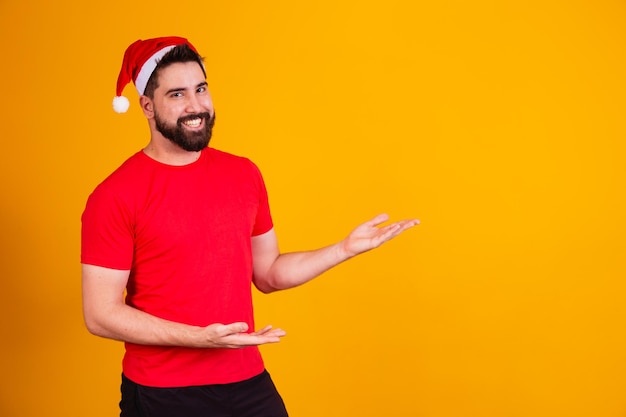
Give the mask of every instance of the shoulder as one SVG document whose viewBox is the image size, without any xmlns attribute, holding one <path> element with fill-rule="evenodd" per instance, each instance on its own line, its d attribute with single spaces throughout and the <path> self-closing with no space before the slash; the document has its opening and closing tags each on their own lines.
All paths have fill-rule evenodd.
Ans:
<svg viewBox="0 0 626 417">
<path fill-rule="evenodd" d="M 253 164 L 251 160 L 245 157 L 237 155 L 224 151 L 209 147 L 205 151 L 207 154 L 209 159 L 216 161 L 227 163 L 240 164 Z"/>
<path fill-rule="evenodd" d="M 132 191 L 141 176 L 145 174 L 145 161 L 143 161 L 143 152 L 139 151 L 130 157 L 125 161 L 101 182 L 94 189 L 90 196 L 90 200 L 115 199 L 128 193 L 132 193 Z"/>
<path fill-rule="evenodd" d="M 209 163 L 218 166 L 222 169 L 227 168 L 231 170 L 239 171 L 241 173 L 246 172 L 255 175 L 261 175 L 258 166 L 251 160 L 249 158 L 233 154 L 213 148 L 207 148 L 207 159 Z"/>
</svg>

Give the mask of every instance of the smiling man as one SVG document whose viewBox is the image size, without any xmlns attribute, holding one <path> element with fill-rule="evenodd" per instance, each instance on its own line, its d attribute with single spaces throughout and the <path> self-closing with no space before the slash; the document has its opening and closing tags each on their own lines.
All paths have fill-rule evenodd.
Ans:
<svg viewBox="0 0 626 417">
<path fill-rule="evenodd" d="M 128 101 L 120 95 L 126 84 L 133 81 L 140 96 L 139 102 L 150 129 L 150 142 L 110 175 L 91 193 L 82 217 L 82 243 L 83 309 L 87 328 L 95 335 L 125 342 L 120 405 L 122 417 L 175 417 L 179 416 L 282 417 L 288 413 L 263 363 L 258 345 L 279 342 L 286 332 L 267 326 L 255 331 L 252 302 L 252 285 L 265 293 L 300 286 L 337 264 L 376 247 L 417 224 L 418 220 L 405 220 L 381 226 L 389 217 L 382 214 L 354 229 L 344 240 L 320 249 L 294 253 L 279 253 L 266 190 L 260 171 L 250 160 L 208 147 L 216 114 L 207 85 L 203 59 L 185 38 L 171 37 L 136 41 L 126 50 L 113 107 L 119 112 L 127 111 Z"/>
</svg>

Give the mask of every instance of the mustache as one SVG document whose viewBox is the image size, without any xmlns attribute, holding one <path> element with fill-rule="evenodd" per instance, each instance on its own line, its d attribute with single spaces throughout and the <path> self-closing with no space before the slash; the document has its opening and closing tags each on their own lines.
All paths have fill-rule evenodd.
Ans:
<svg viewBox="0 0 626 417">
<path fill-rule="evenodd" d="M 177 121 L 177 124 L 180 125 L 185 122 L 191 120 L 199 118 L 207 120 L 210 125 L 214 122 L 214 115 L 212 115 L 208 112 L 200 112 L 202 113 L 193 114 L 180 117 Z"/>
</svg>

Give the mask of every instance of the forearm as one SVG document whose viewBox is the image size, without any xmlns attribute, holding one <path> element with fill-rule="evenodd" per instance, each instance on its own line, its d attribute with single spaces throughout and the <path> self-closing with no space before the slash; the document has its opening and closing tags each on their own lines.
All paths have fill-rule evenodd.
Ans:
<svg viewBox="0 0 626 417">
<path fill-rule="evenodd" d="M 335 266 L 347 260 L 353 256 L 345 250 L 343 241 L 332 245 L 315 250 L 309 251 L 284 253 L 279 255 L 265 274 L 261 277 L 255 277 L 255 283 L 258 288 L 265 293 L 292 288 L 304 284 L 308 282 Z"/>
<path fill-rule="evenodd" d="M 91 333 L 103 337 L 137 344 L 199 348 L 237 348 L 278 342 L 285 333 L 282 329 L 273 329 L 269 325 L 258 331 L 248 332 L 249 328 L 248 323 L 243 322 L 225 323 L 213 323 L 204 327 L 194 326 L 162 319 L 139 310 L 125 304 L 123 298 L 124 290 L 128 281 L 129 271 L 123 271 L 83 264 L 83 309 L 86 326 Z"/>
<path fill-rule="evenodd" d="M 202 340 L 202 328 L 161 319 L 122 303 L 110 307 L 96 306 L 85 306 L 85 322 L 89 331 L 98 336 L 131 343 L 149 345 L 197 347 L 206 347 L 206 340 Z"/>
<path fill-rule="evenodd" d="M 381 214 L 355 228 L 346 238 L 335 244 L 312 251 L 284 253 L 280 254 L 273 229 L 261 235 L 252 237 L 252 247 L 254 267 L 254 283 L 259 290 L 266 293 L 295 287 L 306 283 L 331 268 L 355 256 L 373 249 L 419 223 L 416 219 L 404 220 L 379 227 L 380 224 L 388 220 L 387 214 Z"/>
</svg>

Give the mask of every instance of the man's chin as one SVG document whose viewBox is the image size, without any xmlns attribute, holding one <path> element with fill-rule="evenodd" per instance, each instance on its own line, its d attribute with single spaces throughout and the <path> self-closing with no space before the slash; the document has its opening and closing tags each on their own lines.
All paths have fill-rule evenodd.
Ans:
<svg viewBox="0 0 626 417">
<path fill-rule="evenodd" d="M 172 141 L 185 151 L 194 152 L 200 151 L 208 146 L 210 139 L 203 138 L 202 140 L 180 142 Z"/>
<path fill-rule="evenodd" d="M 213 120 L 210 120 L 210 123 L 203 126 L 203 129 L 193 129 L 185 127 L 183 123 L 179 123 L 175 126 L 170 127 L 158 119 L 156 121 L 156 128 L 161 134 L 161 135 L 180 148 L 189 152 L 197 152 L 207 147 L 210 141 L 212 134 L 212 130 Z M 207 119 L 203 119 L 203 123 L 207 123 Z"/>
<path fill-rule="evenodd" d="M 200 146 L 196 146 L 188 147 L 190 146 L 184 147 L 180 147 L 184 150 L 188 152 L 196 152 L 201 151 L 204 149 L 208 146 L 208 143 Z"/>
</svg>

